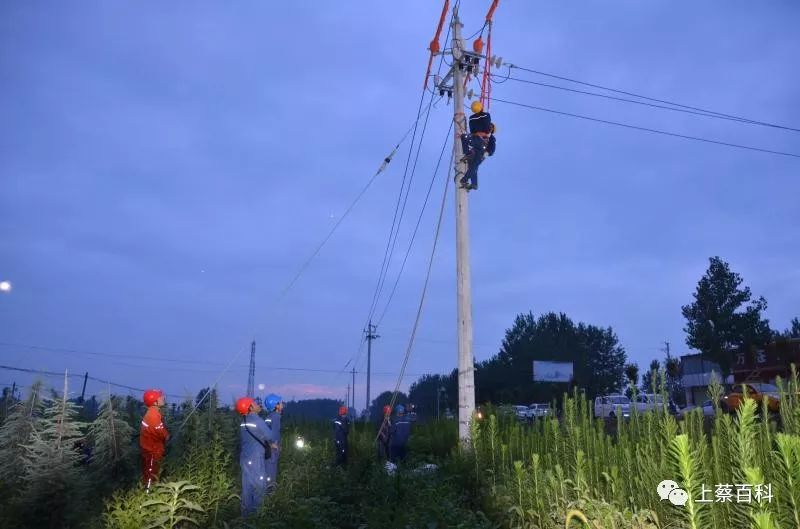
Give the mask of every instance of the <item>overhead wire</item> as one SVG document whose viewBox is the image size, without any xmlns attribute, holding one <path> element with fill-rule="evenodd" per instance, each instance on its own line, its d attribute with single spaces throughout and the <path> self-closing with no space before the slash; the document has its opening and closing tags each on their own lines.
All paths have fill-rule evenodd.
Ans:
<svg viewBox="0 0 800 529">
<path fill-rule="evenodd" d="M 377 178 L 387 167 L 401 145 L 412 131 L 412 128 L 415 131 L 421 115 L 422 109 L 421 103 L 417 115 L 413 125 L 408 129 L 400 140 L 395 145 L 393 149 L 385 158 L 377 170 L 347 207 L 345 211 L 306 260 L 301 266 L 298 271 L 280 295 L 279 299 L 288 292 L 333 235 L 336 230 L 351 212 Z M 428 107 L 428 112 L 435 101 L 432 99 Z"/>
<path fill-rule="evenodd" d="M 755 120 L 743 117 L 711 110 L 700 107 L 687 105 L 663 99 L 654 98 L 628 91 L 621 90 L 601 85 L 578 80 L 516 65 L 511 63 L 503 63 L 508 67 L 531 73 L 587 86 L 655 102 L 714 115 L 720 117 L 757 125 L 796 132 L 800 132 L 800 128 L 791 127 L 763 121 Z"/>
<path fill-rule="evenodd" d="M 529 109 L 591 121 L 657 134 L 724 146 L 784 156 L 789 157 L 800 158 L 800 154 L 785 152 L 716 140 L 700 137 L 671 132 L 614 121 L 551 109 L 493 97 L 493 101 Z"/>
<path fill-rule="evenodd" d="M 542 87 L 554 89 L 585 95 L 650 107 L 718 119 L 731 121 L 750 125 L 755 124 L 761 125 L 761 123 L 705 111 L 698 111 L 680 107 L 663 105 L 625 98 L 617 97 L 599 93 L 575 89 L 567 87 L 518 78 L 507 75 L 502 78 L 502 81 L 494 81 L 498 84 L 502 84 L 509 80 Z M 789 130 L 796 130 L 791 128 L 775 126 L 779 128 L 786 128 Z M 498 74 L 492 74 L 493 78 Z"/>
<path fill-rule="evenodd" d="M 428 187 L 422 207 L 419 214 L 413 231 L 398 273 L 391 290 L 390 294 L 382 311 L 378 319 L 377 325 L 380 326 L 391 304 L 409 257 L 433 188 L 438 175 L 442 160 L 453 130 L 453 122 L 451 121 L 441 150 Z"/>
<path fill-rule="evenodd" d="M 382 282 L 385 282 L 385 274 L 388 274 L 389 263 L 387 261 L 387 252 L 390 246 L 395 224 L 395 220 L 397 213 L 397 204 L 395 210 L 395 214 L 387 243 L 387 248 L 384 254 L 384 259 L 381 266 L 381 270 L 371 304 L 368 316 L 364 325 L 366 327 L 369 323 L 375 312 L 379 299 L 379 294 L 382 288 Z M 341 370 L 337 377 L 343 374 L 348 365 L 352 363 L 357 363 L 363 351 L 364 339 L 363 331 L 362 330 L 361 338 L 358 349 Z M 449 41 L 452 25 L 452 14 L 447 24 L 447 29 L 444 40 L 444 49 L 446 49 Z M 440 59 L 437 69 L 437 76 L 441 74 L 441 70 L 445 60 L 445 53 L 441 52 Z M 405 180 L 405 175 L 414 145 L 414 138 L 412 137 L 411 145 L 406 163 L 403 180 Z M 427 90 L 427 82 L 420 99 L 420 104 L 424 99 L 426 91 L 430 91 L 432 96 L 436 93 L 435 90 Z M 460 0 L 456 0 L 454 4 L 454 9 L 457 10 L 460 4 Z M 427 120 L 432 105 L 429 105 L 426 114 L 426 127 L 427 125 Z M 413 167 L 416 168 L 416 161 L 419 156 L 419 146 Z M 403 189 L 402 184 L 398 197 L 398 205 Z M 420 138 L 419 145 L 421 148 L 422 138 Z M 367 408 L 370 403 L 366 403 Z"/>
<path fill-rule="evenodd" d="M 433 242 L 417 310 L 406 350 L 399 375 L 389 404 L 390 408 L 394 407 L 402 380 L 410 358 L 418 328 L 420 323 L 432 270 L 432 267 L 439 239 L 442 224 L 452 171 L 448 171 L 448 176 L 445 180 L 445 185 L 433 239 Z M 452 169 L 453 165 L 454 155 L 451 156 L 448 166 Z M 384 426 L 387 419 L 385 415 L 383 418 Z"/>
</svg>

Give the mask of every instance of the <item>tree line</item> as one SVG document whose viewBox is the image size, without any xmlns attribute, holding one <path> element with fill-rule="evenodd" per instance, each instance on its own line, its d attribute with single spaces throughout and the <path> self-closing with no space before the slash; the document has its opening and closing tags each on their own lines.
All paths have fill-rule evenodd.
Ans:
<svg viewBox="0 0 800 529">
<path fill-rule="evenodd" d="M 668 392 L 679 405 L 683 403 L 683 390 L 680 384 L 680 360 L 668 353 L 665 358 L 654 358 L 643 375 L 637 364 L 627 362 L 627 353 L 612 328 L 574 321 L 564 313 L 547 312 L 537 316 L 532 312 L 518 314 L 506 332 L 498 352 L 489 359 L 475 363 L 476 402 L 527 404 L 534 402 L 548 402 L 561 396 L 567 388 L 566 384 L 533 382 L 532 369 L 534 360 L 574 362 L 574 382 L 590 399 L 600 395 L 637 389 L 648 393 L 656 378 L 662 376 Z M 763 296 L 755 297 L 740 275 L 732 270 L 729 264 L 717 256 L 710 258 L 708 269 L 698 282 L 691 302 L 680 309 L 685 320 L 686 345 L 719 365 L 725 375 L 731 371 L 731 350 L 763 345 L 776 340 L 800 339 L 800 318 L 794 317 L 784 331 L 773 329 L 765 315 L 767 301 Z M 458 391 L 457 369 L 447 374 L 426 374 L 411 384 L 408 395 L 400 394 L 398 402 L 413 402 L 420 417 L 430 417 L 456 407 Z M 378 396 L 370 405 L 371 415 L 380 414 L 381 407 L 391 399 L 391 393 L 387 392 Z"/>
</svg>

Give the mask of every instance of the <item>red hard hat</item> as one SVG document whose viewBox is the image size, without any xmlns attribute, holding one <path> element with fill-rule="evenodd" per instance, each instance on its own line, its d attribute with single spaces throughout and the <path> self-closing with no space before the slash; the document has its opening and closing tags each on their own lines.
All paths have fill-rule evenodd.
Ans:
<svg viewBox="0 0 800 529">
<path fill-rule="evenodd" d="M 384 415 L 390 415 L 391 413 L 391 406 L 387 405 L 383 407 L 383 411 Z"/>
<path fill-rule="evenodd" d="M 340 406 L 339 409 L 339 415 L 346 415 L 348 412 L 348 408 L 345 406 Z"/>
<path fill-rule="evenodd" d="M 162 391 L 158 389 L 149 389 L 144 392 L 143 399 L 146 406 L 154 406 L 163 395 Z"/>
<path fill-rule="evenodd" d="M 247 415 L 250 409 L 250 408 L 254 401 L 254 399 L 249 397 L 244 397 L 237 400 L 236 405 L 236 410 L 242 415 Z"/>
</svg>

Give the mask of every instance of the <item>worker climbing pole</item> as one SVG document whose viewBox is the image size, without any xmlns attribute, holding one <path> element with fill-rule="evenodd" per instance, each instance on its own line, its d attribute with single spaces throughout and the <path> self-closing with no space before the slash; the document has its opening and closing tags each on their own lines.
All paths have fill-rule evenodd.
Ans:
<svg viewBox="0 0 800 529">
<path fill-rule="evenodd" d="M 493 0 L 486 16 L 486 20 L 478 38 L 473 43 L 471 52 L 466 49 L 461 34 L 462 25 L 459 19 L 458 2 L 454 5 L 451 25 L 452 37 L 450 52 L 453 60 L 450 70 L 442 79 L 436 78 L 434 88 L 443 96 L 453 100 L 455 132 L 453 154 L 456 178 L 460 185 L 456 192 L 457 305 L 458 309 L 458 401 L 459 438 L 467 449 L 471 446 L 470 424 L 475 414 L 474 370 L 470 267 L 469 263 L 468 208 L 467 190 L 477 190 L 477 169 L 485 155 L 494 155 L 495 147 L 494 133 L 496 129 L 487 110 L 490 99 L 490 83 L 492 18 L 500 0 Z M 466 88 L 471 78 L 479 75 L 481 62 L 484 64 L 480 95 L 471 105 L 472 114 L 468 122 L 463 110 Z M 446 14 L 449 8 L 449 0 L 445 0 L 435 35 L 429 46 L 431 52 L 424 85 L 427 90 L 433 56 L 447 52 L 441 50 L 439 39 Z M 488 28 L 486 55 L 484 56 L 482 34 Z"/>
<path fill-rule="evenodd" d="M 485 158 L 494 154 L 496 148 L 495 127 L 488 112 L 491 89 L 491 67 L 495 61 L 491 54 L 493 16 L 500 0 L 493 0 L 486 15 L 484 24 L 478 36 L 472 43 L 472 51 L 466 50 L 460 35 L 460 25 L 457 32 L 454 28 L 451 52 L 453 59 L 453 66 L 444 79 L 436 79 L 436 86 L 441 96 L 447 95 L 449 99 L 453 97 L 454 87 L 459 86 L 462 97 L 472 77 L 478 78 L 481 62 L 483 66 L 479 96 L 471 105 L 472 114 L 467 122 L 459 107 L 456 112 L 457 128 L 461 125 L 458 137 L 461 143 L 462 152 L 455 160 L 466 163 L 466 169 L 457 170 L 458 180 L 461 188 L 468 190 L 478 190 L 478 168 Z M 443 7 L 434 37 L 429 46 L 431 52 L 425 78 L 425 87 L 427 88 L 433 57 L 441 52 L 439 39 L 450 0 L 446 0 Z M 484 55 L 483 33 L 487 32 L 486 51 Z M 455 19 L 457 15 L 458 5 L 453 10 Z M 467 95 L 471 98 L 472 90 Z"/>
</svg>

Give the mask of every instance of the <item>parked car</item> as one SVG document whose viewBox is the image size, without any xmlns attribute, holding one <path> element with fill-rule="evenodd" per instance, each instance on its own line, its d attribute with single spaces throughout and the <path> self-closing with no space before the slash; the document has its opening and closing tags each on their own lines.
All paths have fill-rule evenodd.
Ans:
<svg viewBox="0 0 800 529">
<path fill-rule="evenodd" d="M 527 415 L 529 419 L 532 419 L 550 416 L 551 412 L 549 404 L 538 403 L 534 403 L 527 407 Z"/>
<path fill-rule="evenodd" d="M 735 412 L 741 405 L 744 399 L 743 386 L 747 393 L 748 397 L 756 401 L 759 411 L 762 406 L 762 401 L 766 400 L 769 412 L 775 413 L 779 411 L 779 400 L 780 402 L 779 389 L 775 385 L 767 383 L 757 382 L 747 382 L 740 384 L 735 384 L 727 390 L 720 403 L 723 410 L 729 412 Z"/>
<path fill-rule="evenodd" d="M 528 406 L 512 406 L 514 409 L 514 413 L 517 417 L 518 420 L 523 421 L 528 421 Z"/>
<path fill-rule="evenodd" d="M 624 395 L 615 394 L 595 398 L 594 405 L 594 409 L 595 417 L 600 417 L 605 418 L 612 417 L 616 417 L 620 414 L 624 417 L 629 417 L 632 403 L 629 398 Z"/>
<path fill-rule="evenodd" d="M 664 402 L 664 396 L 660 394 L 650 394 L 644 393 L 636 396 L 636 400 L 635 405 L 638 412 L 643 413 L 647 411 L 658 411 L 663 410 Z M 667 402 L 667 408 L 669 412 L 674 415 L 678 413 L 677 405 L 670 398 Z"/>
<path fill-rule="evenodd" d="M 705 400 L 700 406 L 694 407 L 690 407 L 688 406 L 680 411 L 680 415 L 685 417 L 689 413 L 695 409 L 701 408 L 704 416 L 715 416 L 715 411 L 713 403 L 711 400 Z"/>
</svg>

